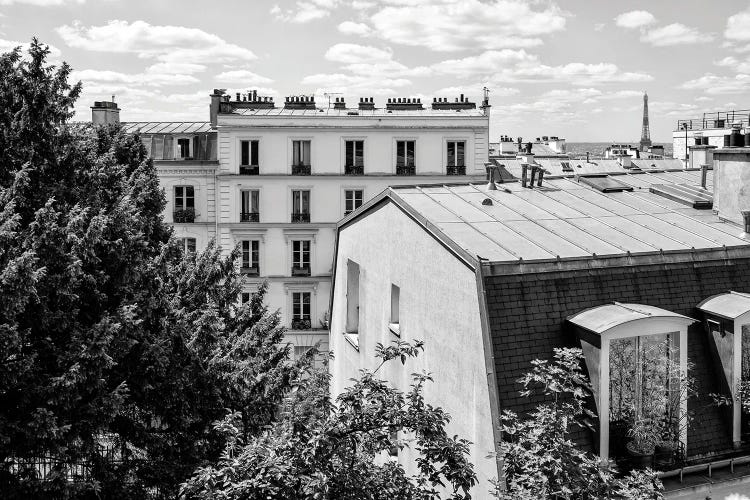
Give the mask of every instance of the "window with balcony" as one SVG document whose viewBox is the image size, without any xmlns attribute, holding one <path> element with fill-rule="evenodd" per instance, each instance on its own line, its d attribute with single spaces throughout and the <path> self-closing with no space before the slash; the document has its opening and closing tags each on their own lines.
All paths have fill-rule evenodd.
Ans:
<svg viewBox="0 0 750 500">
<path fill-rule="evenodd" d="M 310 222 L 310 190 L 292 190 L 292 206 L 291 223 L 306 223 Z"/>
<path fill-rule="evenodd" d="M 241 190 L 241 203 L 240 222 L 259 222 L 259 190 Z"/>
<path fill-rule="evenodd" d="M 174 208 L 173 219 L 175 223 L 192 223 L 195 219 L 195 201 L 194 186 L 175 186 L 174 191 Z"/>
<path fill-rule="evenodd" d="M 242 140 L 240 143 L 240 175 L 259 175 L 259 140 Z"/>
<path fill-rule="evenodd" d="M 345 143 L 345 175 L 364 175 L 364 140 L 347 140 Z"/>
<path fill-rule="evenodd" d="M 391 304 L 390 311 L 389 328 L 392 333 L 400 337 L 400 321 L 399 316 L 400 310 L 400 288 L 392 283 L 391 288 Z"/>
<path fill-rule="evenodd" d="M 396 165 L 397 175 L 415 175 L 415 149 L 416 141 L 410 140 L 400 140 L 396 142 Z"/>
<path fill-rule="evenodd" d="M 363 190 L 359 189 L 355 189 L 351 190 L 345 190 L 345 205 L 344 216 L 348 215 L 355 210 L 361 206 L 363 202 Z"/>
<path fill-rule="evenodd" d="M 311 292 L 292 292 L 292 330 L 308 330 L 312 328 L 311 319 Z"/>
<path fill-rule="evenodd" d="M 447 141 L 447 162 L 446 171 L 447 175 L 465 175 L 466 171 L 465 162 L 465 141 Z"/>
<path fill-rule="evenodd" d="M 292 143 L 292 175 L 311 175 L 311 140 L 294 140 Z"/>
<path fill-rule="evenodd" d="M 292 276 L 310 276 L 311 272 L 310 261 L 310 250 L 311 244 L 310 240 L 294 240 L 292 243 L 292 267 L 291 272 Z"/>
<path fill-rule="evenodd" d="M 196 240 L 195 238 L 185 237 L 187 238 L 182 238 L 182 245 L 184 252 L 189 253 L 195 253 L 196 251 Z"/>
<path fill-rule="evenodd" d="M 178 150 L 179 158 L 186 159 L 191 157 L 190 152 L 190 142 L 191 142 L 189 138 L 178 138 L 177 141 Z"/>
<path fill-rule="evenodd" d="M 260 255 L 259 251 L 260 243 L 258 240 L 244 240 L 241 242 L 242 260 L 241 268 L 243 273 L 253 276 L 258 276 L 260 271 L 259 266 L 259 261 Z"/>
</svg>

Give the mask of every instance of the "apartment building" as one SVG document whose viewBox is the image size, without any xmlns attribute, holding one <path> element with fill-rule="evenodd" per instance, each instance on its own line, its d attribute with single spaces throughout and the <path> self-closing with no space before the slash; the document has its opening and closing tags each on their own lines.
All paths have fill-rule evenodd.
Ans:
<svg viewBox="0 0 750 500">
<path fill-rule="evenodd" d="M 124 123 L 125 131 L 139 132 L 154 159 L 168 198 L 165 219 L 174 224 L 176 235 L 184 240 L 187 249 L 201 249 L 214 237 L 226 252 L 239 245 L 245 285 L 241 300 L 245 300 L 261 282 L 269 282 L 267 302 L 271 310 L 279 309 L 290 341 L 299 353 L 318 342 L 326 350 L 328 346 L 328 317 L 336 223 L 389 186 L 416 182 L 441 184 L 484 179 L 488 154 L 489 104 L 486 97 L 480 108 L 462 95 L 449 100 L 441 97 L 423 105 L 420 98 L 390 98 L 379 108 L 372 97 L 361 97 L 355 106 L 348 106 L 343 97 L 321 105 L 311 96 L 290 96 L 281 105 L 253 91 L 232 96 L 215 89 L 211 97 L 209 122 L 188 123 Z M 115 103 L 99 103 L 92 109 L 95 116 L 115 110 Z"/>
</svg>

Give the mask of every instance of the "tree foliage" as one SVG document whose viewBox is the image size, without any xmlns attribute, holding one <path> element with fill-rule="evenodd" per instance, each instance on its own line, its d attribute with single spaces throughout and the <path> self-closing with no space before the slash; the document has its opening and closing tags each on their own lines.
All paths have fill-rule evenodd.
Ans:
<svg viewBox="0 0 750 500">
<path fill-rule="evenodd" d="M 217 458 L 225 441 L 211 424 L 230 410 L 240 415 L 245 433 L 256 432 L 275 418 L 277 406 L 305 363 L 289 364 L 278 317 L 264 308 L 262 287 L 247 306 L 237 304 L 241 280 L 236 269 L 237 251 L 224 258 L 213 245 L 201 255 L 183 255 L 162 218 L 165 201 L 152 163 L 138 137 L 125 134 L 117 127 L 97 127 L 69 123 L 81 84 L 69 85 L 70 67 L 46 64 L 48 49 L 34 40 L 26 56 L 17 49 L 0 56 L 0 496 L 22 498 L 60 494 L 106 498 L 145 498 L 151 496 L 171 496 L 199 463 Z M 43 458 L 53 469 L 41 479 L 34 462 Z M 78 482 L 68 481 L 76 473 Z"/>
<path fill-rule="evenodd" d="M 524 385 L 520 395 L 527 396 L 538 390 L 551 401 L 540 405 L 525 419 L 506 409 L 502 416 L 503 439 L 501 447 L 505 488 L 498 487 L 495 495 L 501 499 L 527 500 L 544 498 L 588 500 L 614 498 L 662 499 L 662 485 L 652 470 L 634 471 L 622 479 L 612 467 L 602 465 L 597 456 L 579 449 L 570 437 L 571 430 L 576 427 L 588 427 L 593 414 L 586 406 L 591 393 L 590 385 L 581 368 L 582 352 L 578 349 L 562 349 L 555 349 L 553 361 L 533 360 L 531 371 L 518 381 Z"/>
<path fill-rule="evenodd" d="M 416 356 L 423 344 L 397 341 L 388 347 L 378 345 L 377 354 L 382 363 L 373 372 L 362 370 L 359 377 L 332 402 L 329 396 L 327 371 L 294 380 L 296 389 L 284 399 L 280 418 L 258 435 L 245 440 L 242 423 L 236 414 L 231 414 L 217 426 L 229 437 L 220 461 L 199 470 L 182 488 L 184 497 L 196 499 L 439 499 L 444 487 L 454 499 L 469 499 L 469 489 L 477 482 L 472 466 L 468 459 L 468 442 L 455 436 L 449 436 L 444 429 L 450 418 L 444 411 L 427 403 L 423 396 L 424 385 L 432 379 L 426 374 L 413 374 L 411 389 L 404 394 L 376 377 L 377 371 L 385 362 Z M 415 471 L 408 472 L 399 462 L 388 459 L 389 452 L 412 445 L 420 454 Z"/>
</svg>

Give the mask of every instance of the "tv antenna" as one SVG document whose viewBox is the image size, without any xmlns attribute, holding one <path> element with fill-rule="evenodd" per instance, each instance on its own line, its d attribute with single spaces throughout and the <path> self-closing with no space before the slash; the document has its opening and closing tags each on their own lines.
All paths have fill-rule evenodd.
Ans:
<svg viewBox="0 0 750 500">
<path fill-rule="evenodd" d="M 327 92 L 323 94 L 323 95 L 328 98 L 328 109 L 330 109 L 331 105 L 331 98 L 332 96 L 336 96 L 343 95 L 343 93 L 339 92 Z"/>
</svg>

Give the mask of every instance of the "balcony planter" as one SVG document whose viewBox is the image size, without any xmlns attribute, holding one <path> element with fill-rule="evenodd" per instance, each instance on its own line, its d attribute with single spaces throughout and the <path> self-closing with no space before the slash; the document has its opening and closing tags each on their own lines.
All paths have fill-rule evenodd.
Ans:
<svg viewBox="0 0 750 500">
<path fill-rule="evenodd" d="M 252 267 L 242 267 L 241 270 L 242 274 L 244 274 L 250 276 L 259 276 L 259 269 L 256 265 Z"/>
<path fill-rule="evenodd" d="M 292 175 L 311 175 L 311 165 L 307 165 L 299 164 L 297 165 L 293 165 L 292 168 Z"/>
<path fill-rule="evenodd" d="M 345 175 L 364 175 L 364 167 L 362 166 L 356 166 L 348 165 L 346 166 L 345 167 Z"/>
<path fill-rule="evenodd" d="M 411 176 L 415 175 L 415 166 L 397 166 L 396 169 L 396 174 L 402 176 Z"/>
<path fill-rule="evenodd" d="M 311 330 L 311 319 L 293 319 L 291 327 L 292 330 Z"/>
<path fill-rule="evenodd" d="M 240 221 L 243 222 L 249 222 L 258 223 L 259 221 L 259 212 L 242 212 L 240 215 Z"/>
<path fill-rule="evenodd" d="M 188 208 L 186 209 L 182 209 L 174 211 L 173 215 L 173 219 L 175 223 L 193 223 L 195 220 L 195 210 L 192 208 Z"/>
<path fill-rule="evenodd" d="M 309 223 L 310 221 L 310 214 L 308 213 L 292 213 L 291 216 L 291 222 L 294 223 Z"/>
<path fill-rule="evenodd" d="M 466 173 L 466 167 L 464 166 L 448 166 L 447 165 L 446 170 L 447 175 L 465 175 Z"/>
<path fill-rule="evenodd" d="M 294 276 L 309 276 L 311 275 L 310 266 L 293 266 L 291 270 L 291 275 Z"/>
<path fill-rule="evenodd" d="M 253 166 L 240 166 L 239 171 L 240 175 L 259 175 L 259 166 L 255 165 Z"/>
</svg>

